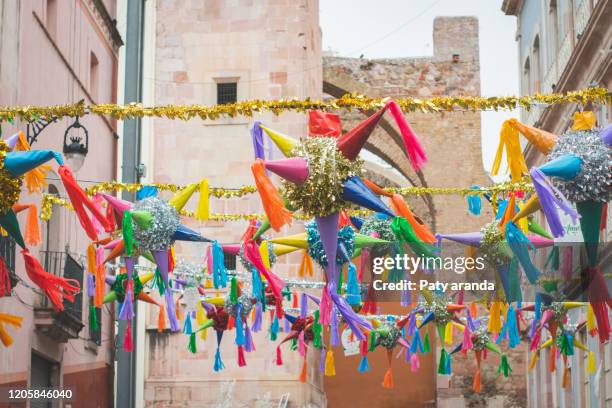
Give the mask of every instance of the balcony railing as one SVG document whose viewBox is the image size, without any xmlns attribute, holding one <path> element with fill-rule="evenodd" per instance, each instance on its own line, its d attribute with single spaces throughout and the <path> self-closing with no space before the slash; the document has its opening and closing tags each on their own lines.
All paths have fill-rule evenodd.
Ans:
<svg viewBox="0 0 612 408">
<path fill-rule="evenodd" d="M 0 236 L 0 255 L 4 260 L 9 270 L 9 277 L 11 281 L 11 287 L 15 286 L 17 282 L 17 278 L 15 272 L 16 243 L 10 236 L 2 237 Z"/>
<path fill-rule="evenodd" d="M 82 288 L 84 270 L 83 266 L 68 253 L 67 252 L 47 251 L 41 251 L 41 255 L 43 259 L 43 264 L 46 271 L 54 275 L 63 277 L 67 279 L 73 279 L 79 282 L 79 283 Z M 82 309 L 83 300 L 81 291 L 75 297 L 75 302 L 64 300 L 64 311 L 81 321 L 83 312 Z"/>
</svg>

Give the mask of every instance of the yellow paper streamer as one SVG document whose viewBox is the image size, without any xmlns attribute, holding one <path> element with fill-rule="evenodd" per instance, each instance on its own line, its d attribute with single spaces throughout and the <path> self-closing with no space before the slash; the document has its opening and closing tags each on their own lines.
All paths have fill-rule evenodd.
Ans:
<svg viewBox="0 0 612 408">
<path fill-rule="evenodd" d="M 445 338 L 444 340 L 446 345 L 452 345 L 453 343 L 453 325 L 449 323 L 447 323 L 445 327 Z"/>
<path fill-rule="evenodd" d="M 334 376 L 336 375 L 334 358 L 333 352 L 331 348 L 328 348 L 326 355 L 324 374 L 326 376 Z"/>
<path fill-rule="evenodd" d="M 594 312 L 592 307 L 590 303 L 588 305 L 587 303 L 586 323 L 586 327 L 589 332 L 596 329 L 597 327 Z"/>
<path fill-rule="evenodd" d="M 501 302 L 497 301 L 493 301 L 490 308 L 490 313 L 488 325 L 488 332 L 499 334 L 501 330 L 502 326 L 501 319 Z"/>
<path fill-rule="evenodd" d="M 200 182 L 199 199 L 195 215 L 196 219 L 201 221 L 205 221 L 209 220 L 210 216 L 210 212 L 209 185 L 207 179 L 204 179 Z"/>
<path fill-rule="evenodd" d="M 595 374 L 596 370 L 596 366 L 594 353 L 591 350 L 588 355 L 587 364 L 587 374 L 591 375 Z"/>
<path fill-rule="evenodd" d="M 491 175 L 498 175 L 504 150 L 506 151 L 508 165 L 511 175 L 512 181 L 516 182 L 520 180 L 528 171 L 522 152 L 519 139 L 519 131 L 511 125 L 510 119 L 503 122 L 500 134 L 500 139 L 498 147 L 491 172 Z"/>
<path fill-rule="evenodd" d="M 595 114 L 591 111 L 585 111 L 581 112 L 575 112 L 573 116 L 573 121 L 572 130 L 591 130 L 594 126 L 596 122 L 596 118 Z"/>
<path fill-rule="evenodd" d="M 270 259 L 268 247 L 268 241 L 264 241 L 260 244 L 259 249 L 260 255 L 263 262 L 266 267 L 266 268 L 270 269 L 271 267 L 270 263 Z"/>
</svg>

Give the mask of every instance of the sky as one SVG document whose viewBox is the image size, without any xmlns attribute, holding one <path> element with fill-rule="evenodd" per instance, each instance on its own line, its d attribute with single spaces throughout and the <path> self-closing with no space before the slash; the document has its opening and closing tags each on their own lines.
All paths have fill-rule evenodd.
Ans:
<svg viewBox="0 0 612 408">
<path fill-rule="evenodd" d="M 433 54 L 433 44 L 432 37 L 433 21 L 436 16 L 477 16 L 479 20 L 481 75 L 481 92 L 483 96 L 501 96 L 518 95 L 518 78 L 517 45 L 515 41 L 516 21 L 515 16 L 506 16 L 501 10 L 502 0 L 377 0 L 320 0 L 320 24 L 322 31 L 323 51 L 333 50 L 340 56 L 358 57 L 363 53 L 365 58 L 406 57 L 428 56 Z M 482 130 L 483 164 L 486 170 L 490 169 L 497 145 L 501 124 L 505 119 L 518 116 L 518 112 L 482 112 Z"/>
</svg>

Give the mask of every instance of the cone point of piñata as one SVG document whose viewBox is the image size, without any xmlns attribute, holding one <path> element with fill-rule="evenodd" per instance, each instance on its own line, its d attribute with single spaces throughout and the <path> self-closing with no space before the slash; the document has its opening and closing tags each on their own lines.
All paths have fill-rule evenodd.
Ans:
<svg viewBox="0 0 612 408">
<path fill-rule="evenodd" d="M 385 214 L 392 217 L 395 215 L 382 201 L 374 192 L 367 187 L 360 177 L 356 176 L 350 176 L 344 183 L 343 188 L 342 199 L 371 210 Z"/>
<path fill-rule="evenodd" d="M 303 249 L 308 249 L 307 234 L 305 231 L 304 233 L 301 233 L 283 237 L 279 237 L 268 240 L 275 244 L 281 244 Z"/>
<path fill-rule="evenodd" d="M 60 165 L 64 162 L 58 152 L 50 150 L 31 150 L 29 151 L 14 151 L 7 153 L 4 159 L 4 168 L 14 177 L 19 177 L 52 159 L 55 159 Z"/>
<path fill-rule="evenodd" d="M 448 240 L 466 245 L 477 247 L 480 246 L 482 239 L 483 234 L 480 232 L 469 232 L 467 233 L 445 234 L 441 234 L 440 237 Z"/>
<path fill-rule="evenodd" d="M 567 154 L 558 157 L 546 163 L 539 167 L 541 172 L 550 177 L 559 177 L 568 180 L 572 179 L 580 173 L 582 165 L 582 159 L 572 154 Z"/>
<path fill-rule="evenodd" d="M 550 247 L 554 245 L 554 240 L 550 238 L 546 238 L 539 235 L 530 234 L 527 237 L 531 243 L 536 247 L 534 248 L 543 248 Z"/>
<path fill-rule="evenodd" d="M 173 240 L 181 241 L 196 242 L 211 242 L 209 239 L 204 237 L 199 233 L 181 224 L 177 228 L 172 237 Z"/>
<path fill-rule="evenodd" d="M 557 142 L 558 136 L 551 133 L 522 123 L 515 119 L 510 119 L 509 121 L 510 125 L 516 129 L 540 152 L 547 155 Z"/>
<path fill-rule="evenodd" d="M 168 206 L 169 205 L 174 208 L 178 211 L 182 210 L 189 200 L 198 189 L 200 185 L 196 183 L 192 183 L 182 189 L 178 191 L 173 195 L 168 202 Z"/>
<path fill-rule="evenodd" d="M 20 230 L 17 218 L 15 213 L 11 208 L 6 214 L 0 215 L 0 224 L 21 248 L 25 248 L 25 244 L 24 239 Z"/>
<path fill-rule="evenodd" d="M 389 241 L 367 235 L 356 233 L 354 235 L 354 243 L 356 249 L 373 246 L 377 245 L 388 244 L 391 242 Z"/>
<path fill-rule="evenodd" d="M 260 126 L 278 148 L 282 152 L 285 157 L 290 157 L 293 150 L 298 142 L 294 139 L 281 133 L 264 126 L 260 124 Z"/>
<path fill-rule="evenodd" d="M 262 236 L 265 232 L 271 228 L 269 220 L 267 218 L 263 220 L 261 224 L 256 231 L 252 238 L 253 239 L 255 240 Z M 290 207 L 285 206 L 288 208 Z"/>
<path fill-rule="evenodd" d="M 525 204 L 520 210 L 512 219 L 513 222 L 517 223 L 521 218 L 526 217 L 538 211 L 542 208 L 538 196 L 534 193 L 527 201 Z"/>
<path fill-rule="evenodd" d="M 280 244 L 275 244 L 274 247 L 274 253 L 278 256 L 287 254 L 299 250 L 300 248 L 288 245 Z"/>
<path fill-rule="evenodd" d="M 532 218 L 530 218 L 528 222 L 528 227 L 529 231 L 542 237 L 550 239 L 553 239 L 552 235 L 542 226 L 538 223 Z"/>
<path fill-rule="evenodd" d="M 124 212 L 131 209 L 133 205 L 131 202 L 124 200 L 118 198 L 111 195 L 105 193 L 101 193 L 102 196 L 115 211 L 121 216 Z"/>
<path fill-rule="evenodd" d="M 150 212 L 146 211 L 142 211 L 138 210 L 140 211 L 132 211 L 132 218 L 135 223 L 141 228 L 144 229 L 148 229 L 150 226 L 152 222 L 152 216 Z"/>
<path fill-rule="evenodd" d="M 376 127 L 384 114 L 387 108 L 385 107 L 372 115 L 342 136 L 337 141 L 337 147 L 348 160 L 355 160 L 358 156 L 361 150 Z"/>
<path fill-rule="evenodd" d="M 265 168 L 270 171 L 276 174 L 287 181 L 297 184 L 301 184 L 305 182 L 309 175 L 308 161 L 301 157 L 292 157 L 283 159 L 265 162 Z"/>
<path fill-rule="evenodd" d="M 19 133 L 20 132 L 16 133 L 4 140 L 10 150 L 13 150 L 15 147 L 19 139 Z"/>
</svg>

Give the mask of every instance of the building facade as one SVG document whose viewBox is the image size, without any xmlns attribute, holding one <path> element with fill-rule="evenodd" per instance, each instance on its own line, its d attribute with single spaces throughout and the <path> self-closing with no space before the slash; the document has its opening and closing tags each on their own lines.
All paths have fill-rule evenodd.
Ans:
<svg viewBox="0 0 612 408">
<path fill-rule="evenodd" d="M 154 69 L 147 84 L 153 104 L 201 104 L 210 105 L 250 99 L 321 98 L 321 35 L 318 21 L 319 9 L 317 0 L 282 1 L 277 0 L 251 1 L 238 0 L 174 1 L 158 0 L 145 21 L 155 29 L 151 59 Z M 274 359 L 276 345 L 266 339 L 267 329 L 253 336 L 256 352 L 246 354 L 247 367 L 238 368 L 236 348 L 231 335 L 225 336 L 221 346 L 221 356 L 226 368 L 218 373 L 213 371 L 216 340 L 210 333 L 205 341 L 198 339 L 198 352 L 192 355 L 187 348 L 189 335 L 156 332 L 152 323 L 146 337 L 144 384 L 144 407 L 179 406 L 213 406 L 231 397 L 237 405 L 253 406 L 269 392 L 272 399 L 279 400 L 285 393 L 291 406 L 325 406 L 321 379 L 316 369 L 318 356 L 309 354 L 309 370 L 307 383 L 298 382 L 303 362 L 297 353 L 284 352 L 284 366 L 275 366 Z M 156 119 L 150 125 L 143 157 L 147 157 L 152 181 L 185 184 L 207 178 L 210 185 L 231 188 L 254 184 L 250 166 L 255 158 L 249 130 L 256 120 L 295 138 L 306 136 L 306 114 L 284 113 L 278 117 L 268 113 L 252 118 L 240 117 L 210 121 L 193 120 L 187 121 Z M 199 223 L 192 220 L 183 220 L 188 226 L 221 243 L 238 243 L 247 225 L 244 221 Z M 211 213 L 262 213 L 259 196 L 251 195 L 246 197 L 211 201 Z M 189 244 L 177 246 L 177 257 L 196 262 L 203 262 L 205 245 Z M 298 258 L 284 257 L 273 268 L 279 276 L 296 276 Z M 236 381 L 230 396 L 223 391 L 231 381 Z M 280 158 L 280 153 L 276 151 L 273 157 Z M 270 324 L 265 318 L 264 327 Z"/>
<path fill-rule="evenodd" d="M 517 31 L 516 38 L 519 45 L 519 66 L 521 74 L 521 94 L 564 92 L 595 86 L 609 88 L 612 84 L 612 57 L 610 53 L 612 46 L 612 2 L 604 0 L 545 0 L 504 0 L 502 10 L 507 14 L 517 16 Z M 569 359 L 570 385 L 566 388 L 562 387 L 562 370 L 550 373 L 548 368 L 550 356 L 544 351 L 537 365 L 528 375 L 528 405 L 534 407 L 549 406 L 572 406 L 605 407 L 612 405 L 612 349 L 609 342 L 600 345 L 598 339 L 587 335 L 583 331 L 579 333 L 581 341 L 594 351 L 599 375 L 589 375 L 585 373 L 587 354 L 581 351 Z M 559 104 L 546 107 L 537 105 L 522 113 L 522 121 L 558 135 L 563 134 L 571 125 L 574 111 L 585 109 L 595 111 L 598 126 L 606 126 L 612 120 L 612 108 L 608 105 L 578 106 L 574 104 Z M 599 265 L 604 273 L 612 271 L 612 249 L 607 243 L 612 238 L 611 219 L 608 211 L 607 229 L 602 232 L 601 237 Z M 524 151 L 528 167 L 536 166 L 544 161 L 544 156 L 528 144 Z M 573 319 L 584 318 L 584 315 L 574 314 Z"/>
<path fill-rule="evenodd" d="M 11 347 L 0 347 L 0 385 L 32 389 L 53 386 L 73 389 L 74 399 L 63 406 L 107 407 L 112 405 L 114 360 L 114 311 L 112 306 L 103 308 L 98 316 L 101 329 L 95 330 L 88 325 L 90 300 L 87 295 L 84 267 L 87 239 L 74 213 L 55 207 L 51 220 L 41 226 L 42 244 L 30 250 L 50 273 L 80 280 L 83 290 L 72 304 L 67 303 L 64 312 L 54 312 L 47 301 L 27 278 L 21 257 L 10 238 L 1 238 L 1 251 L 13 274 L 24 283 L 16 284 L 11 296 L 0 298 L 0 311 L 24 317 L 22 327 L 16 330 L 8 329 L 15 342 Z M 20 0 L 0 2 L 0 105 L 48 105 L 67 104 L 82 100 L 86 103 L 116 102 L 118 51 L 123 42 L 114 24 L 115 0 Z M 115 179 L 116 155 L 116 124 L 109 119 L 92 115 L 79 120 L 89 133 L 89 152 L 82 166 L 75 174 L 78 180 L 107 181 Z M 49 124 L 32 143 L 32 149 L 53 149 L 61 153 L 65 130 L 74 123 L 74 119 L 63 119 Z M 48 186 L 45 192 L 67 197 L 56 172 L 52 171 L 47 176 Z M 2 123 L 3 139 L 18 131 L 25 131 L 31 138 L 35 133 L 17 120 L 14 124 Z M 24 192 L 20 202 L 39 204 L 41 197 Z M 19 216 L 22 230 L 25 217 Z"/>
</svg>

